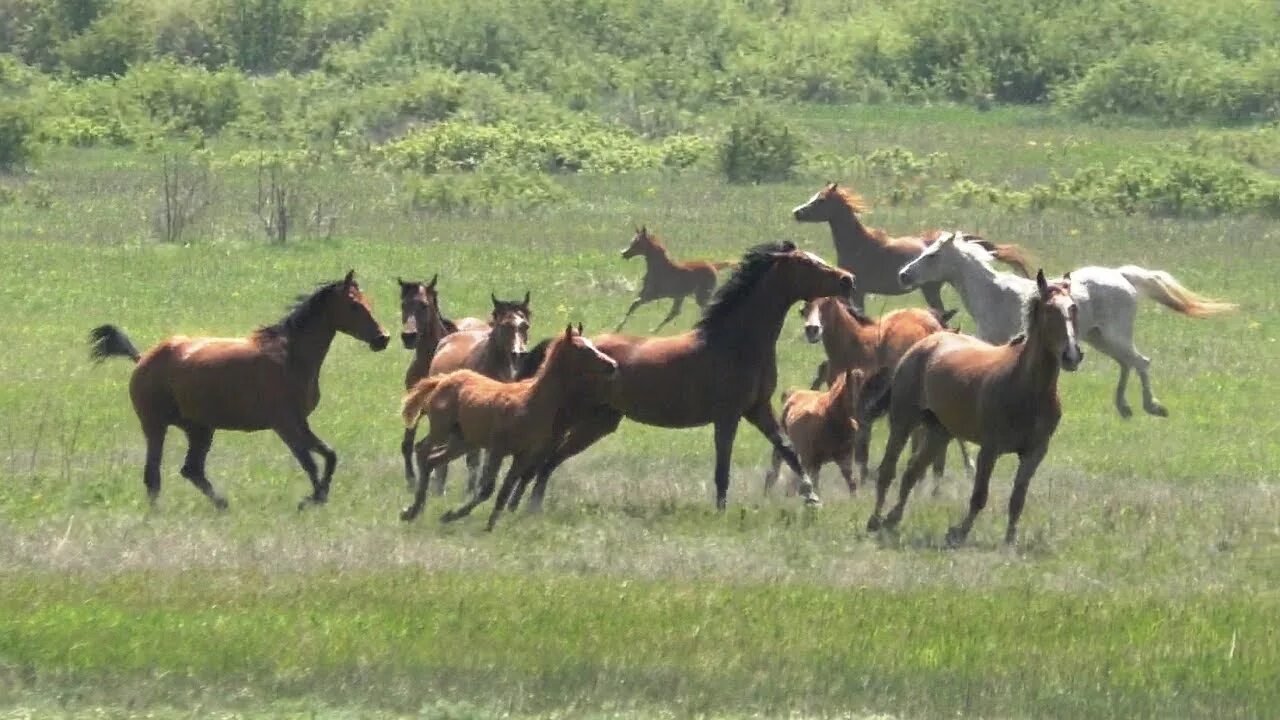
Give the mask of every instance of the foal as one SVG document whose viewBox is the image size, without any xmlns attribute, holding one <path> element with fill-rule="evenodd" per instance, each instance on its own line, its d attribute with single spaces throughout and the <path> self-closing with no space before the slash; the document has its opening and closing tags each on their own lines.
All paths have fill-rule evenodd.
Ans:
<svg viewBox="0 0 1280 720">
<path fill-rule="evenodd" d="M 851 494 L 855 493 L 857 486 L 852 473 L 855 434 L 860 426 L 856 416 L 860 391 L 866 376 L 862 370 L 848 369 L 837 375 L 828 391 L 800 390 L 784 394 L 780 425 L 792 443 L 801 466 L 810 477 L 816 492 L 820 468 L 827 462 L 835 462 L 843 476 Z M 781 453 L 775 449 L 772 455 L 771 467 L 764 480 L 765 492 L 769 492 L 775 483 L 784 459 Z M 787 495 L 793 495 L 797 489 L 795 482 L 790 482 L 787 489 Z"/>
<path fill-rule="evenodd" d="M 1044 457 L 1062 414 L 1057 382 L 1060 369 L 1075 371 L 1084 357 L 1077 340 L 1077 306 L 1072 296 L 1070 276 L 1048 285 L 1041 270 L 1036 277 L 1037 290 L 1025 308 L 1025 334 L 1004 345 L 992 345 L 971 336 L 938 332 L 912 346 L 894 373 L 890 398 L 890 435 L 878 474 L 875 507 L 867 526 L 868 531 L 894 527 L 900 522 L 909 494 L 928 464 L 953 437 L 980 444 L 968 516 L 947 532 L 948 545 L 956 546 L 966 538 L 978 513 L 986 505 L 990 476 L 999 454 L 1018 453 L 1019 462 L 1010 499 L 1006 543 L 1016 542 L 1017 524 L 1031 479 Z M 880 515 L 888 488 L 893 481 L 899 456 L 911 432 L 922 423 L 925 429 L 925 441 L 910 460 L 902 478 L 898 502 L 883 520 Z"/>
<path fill-rule="evenodd" d="M 601 401 L 618 364 L 571 326 L 547 348 L 546 359 L 533 378 L 506 384 L 466 369 L 420 381 L 405 397 L 402 414 L 406 427 L 416 426 L 424 414 L 430 419 L 430 433 L 417 444 L 419 471 L 413 504 L 403 510 L 401 520 L 415 520 L 425 504 L 427 481 L 432 469 L 470 450 L 485 450 L 487 454 L 480 490 L 462 506 L 441 518 L 447 522 L 466 515 L 493 494 L 497 471 L 507 455 L 513 458 L 487 526 L 492 529 L 518 478 L 546 460 L 558 439 L 556 416 L 563 407 Z"/>
<path fill-rule="evenodd" d="M 516 364 L 526 351 L 531 312 L 528 306 L 529 294 L 523 302 L 500 301 L 490 294 L 493 305 L 490 326 L 483 330 L 461 330 L 448 336 L 440 343 L 429 367 L 427 376 L 435 376 L 461 369 L 468 369 L 501 382 L 508 382 L 515 379 Z M 478 451 L 466 454 L 468 472 L 467 493 L 474 492 L 480 465 L 480 456 Z M 441 465 L 437 475 L 437 492 L 443 494 L 447 476 L 447 463 Z M 413 443 L 414 433 L 412 428 L 406 428 L 401 451 L 406 453 Z M 412 489 L 415 479 L 406 459 L 406 481 Z"/>
<path fill-rule="evenodd" d="M 801 309 L 806 340 L 811 343 L 822 342 L 827 359 L 819 365 L 811 389 L 817 390 L 825 380 L 829 385 L 847 369 L 859 369 L 866 373 L 868 394 L 874 396 L 877 392 L 871 388 L 882 388 L 906 351 L 918 341 L 936 332 L 950 329 L 945 324 L 958 311 L 954 309 L 940 314 L 936 310 L 915 308 L 896 310 L 886 314 L 877 321 L 869 318 L 840 297 L 826 297 L 807 302 Z M 855 415 L 859 424 L 854 436 L 853 454 L 858 466 L 858 482 L 865 482 L 868 476 L 869 447 L 872 426 L 877 416 L 860 402 Z M 945 463 L 945 453 L 938 457 L 933 467 L 935 493 L 939 489 Z M 967 451 L 962 443 L 958 442 L 966 468 L 972 467 Z"/>
<path fill-rule="evenodd" d="M 717 271 L 735 265 L 730 262 L 710 262 L 700 261 L 680 262 L 672 259 L 663 242 L 644 227 L 638 228 L 630 244 L 622 253 L 622 258 L 626 260 L 641 254 L 647 265 L 639 296 L 635 299 L 615 329 L 619 332 L 635 310 L 643 304 L 662 298 L 672 298 L 674 301 L 669 313 L 652 332 L 656 333 L 680 313 L 686 296 L 692 295 L 699 306 L 705 308 L 715 290 Z"/>
</svg>

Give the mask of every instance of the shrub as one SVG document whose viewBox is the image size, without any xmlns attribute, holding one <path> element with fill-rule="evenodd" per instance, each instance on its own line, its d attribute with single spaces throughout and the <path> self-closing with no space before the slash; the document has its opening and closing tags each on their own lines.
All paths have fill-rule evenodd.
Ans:
<svg viewBox="0 0 1280 720">
<path fill-rule="evenodd" d="M 119 82 L 120 92 L 138 103 L 155 122 L 173 131 L 199 130 L 207 134 L 214 134 L 238 116 L 242 102 L 243 75 L 232 69 L 210 72 L 199 67 L 182 65 L 168 59 L 135 67 Z"/>
<path fill-rule="evenodd" d="M 121 2 L 95 20 L 84 32 L 63 43 L 58 50 L 58 56 L 64 66 L 75 75 L 83 77 L 122 76 L 131 65 L 151 55 L 153 34 L 152 19 L 139 3 Z"/>
<path fill-rule="evenodd" d="M 509 168 L 491 167 L 476 173 L 449 172 L 427 177 L 411 178 L 406 186 L 408 209 L 418 213 L 471 213 L 510 209 L 528 211 L 564 202 L 570 194 L 545 175 L 517 171 Z"/>
<path fill-rule="evenodd" d="M 760 182 L 784 180 L 793 176 L 800 159 L 801 148 L 799 140 L 792 134 L 786 124 L 761 112 L 753 112 L 744 121 L 733 123 L 718 148 L 719 168 L 730 182 Z"/>
<path fill-rule="evenodd" d="M 15 103 L 8 103 L 0 107 L 0 170 L 10 170 L 24 165 L 34 154 L 34 143 L 35 123 L 31 112 L 26 106 Z"/>
</svg>

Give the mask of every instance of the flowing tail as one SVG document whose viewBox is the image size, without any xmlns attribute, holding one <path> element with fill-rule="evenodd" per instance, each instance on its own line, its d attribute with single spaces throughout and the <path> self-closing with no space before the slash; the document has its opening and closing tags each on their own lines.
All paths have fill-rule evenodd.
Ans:
<svg viewBox="0 0 1280 720">
<path fill-rule="evenodd" d="M 1203 318 L 1237 309 L 1237 304 L 1210 299 L 1193 292 L 1183 286 L 1167 272 L 1158 270 L 1150 270 L 1134 265 L 1125 265 L 1117 269 L 1141 294 L 1177 312 L 1191 317 Z"/>
<path fill-rule="evenodd" d="M 959 232 L 960 239 L 978 244 L 993 254 L 994 259 L 1012 267 L 1024 277 L 1031 278 L 1033 274 L 1031 269 L 1036 263 L 1034 259 L 1026 249 L 1016 244 L 998 244 L 978 236 Z"/>
<path fill-rule="evenodd" d="M 432 376 L 419 381 L 405 396 L 402 402 L 401 413 L 405 428 L 416 429 L 420 419 L 424 412 L 431 396 L 438 386 L 440 381 L 445 376 Z"/>
<path fill-rule="evenodd" d="M 125 334 L 118 327 L 109 324 L 94 328 L 89 334 L 90 350 L 90 358 L 95 362 L 99 363 L 110 357 L 117 356 L 130 357 L 136 364 L 140 358 L 140 353 Z"/>
</svg>

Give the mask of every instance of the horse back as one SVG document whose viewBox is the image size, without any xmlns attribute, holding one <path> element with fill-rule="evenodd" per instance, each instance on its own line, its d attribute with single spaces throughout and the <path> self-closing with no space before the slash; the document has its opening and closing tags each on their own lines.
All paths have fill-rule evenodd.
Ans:
<svg viewBox="0 0 1280 720">
<path fill-rule="evenodd" d="M 882 339 L 877 350 L 877 358 L 881 367 L 894 367 L 898 362 L 915 343 L 931 335 L 944 329 L 936 316 L 926 309 L 916 308 L 908 308 L 894 311 L 885 315 L 881 320 Z"/>
<path fill-rule="evenodd" d="M 451 372 L 469 367 L 469 362 L 475 350 L 480 347 L 489 334 L 487 329 L 483 331 L 473 330 L 461 330 L 455 333 L 451 333 L 441 340 L 430 363 L 427 374 L 436 375 Z"/>
<path fill-rule="evenodd" d="M 991 410 L 1003 402 L 1017 362 L 1018 352 L 1014 347 L 1006 345 L 992 345 L 973 337 L 948 333 L 935 333 L 918 342 L 908 352 L 899 366 L 899 374 L 908 369 L 920 408 L 933 414 L 954 437 L 983 443 L 995 423 L 1003 422 L 1003 418 L 991 417 Z M 895 375 L 894 385 L 895 401 L 900 379 Z"/>
</svg>

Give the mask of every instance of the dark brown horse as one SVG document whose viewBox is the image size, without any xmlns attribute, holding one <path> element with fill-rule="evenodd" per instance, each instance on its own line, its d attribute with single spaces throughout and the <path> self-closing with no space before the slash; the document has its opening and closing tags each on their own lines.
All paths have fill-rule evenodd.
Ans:
<svg viewBox="0 0 1280 720">
<path fill-rule="evenodd" d="M 407 521 L 417 518 L 425 503 L 428 478 L 434 467 L 466 452 L 484 450 L 487 455 L 480 488 L 463 506 L 446 514 L 443 519 L 454 520 L 464 516 L 492 495 L 499 466 L 508 455 L 513 458 L 487 526 L 492 529 L 517 480 L 546 459 L 556 445 L 555 418 L 567 408 L 586 407 L 601 401 L 617 368 L 616 362 L 599 351 L 591 341 L 581 335 L 581 325 L 576 332 L 571 326 L 546 349 L 546 360 L 532 378 L 506 384 L 467 369 L 423 379 L 405 397 L 402 414 L 406 427 L 416 426 L 423 414 L 429 417 L 430 433 L 416 446 L 420 470 L 413 503 L 402 512 L 401 519 Z"/>
<path fill-rule="evenodd" d="M 837 265 L 857 274 L 860 288 L 851 299 L 856 307 L 863 308 L 865 294 L 901 295 L 916 289 L 903 287 L 898 280 L 898 273 L 904 265 L 919 256 L 926 246 L 944 233 L 939 230 L 930 230 L 919 236 L 890 237 L 884 230 L 865 227 L 857 216 L 868 208 L 862 198 L 833 182 L 828 184 L 805 203 L 793 209 L 793 217 L 799 222 L 825 222 L 829 225 L 837 253 Z M 966 239 L 980 241 L 994 253 L 996 258 L 1016 268 L 1025 276 L 1029 276 L 1028 259 L 1017 246 L 990 243 L 972 235 L 965 235 Z M 919 288 L 929 306 L 940 312 L 945 312 L 941 297 L 941 282 L 923 283 Z"/>
<path fill-rule="evenodd" d="M 890 435 L 878 474 L 876 505 L 867 527 L 869 531 L 897 526 L 912 488 L 934 456 L 942 452 L 952 437 L 980 444 L 969 512 L 964 521 L 948 530 L 947 539 L 952 546 L 963 542 L 987 500 L 990 476 L 999 454 L 1016 453 L 1020 458 L 1010 499 L 1006 543 L 1016 542 L 1018 521 L 1032 477 L 1044 457 L 1062 414 L 1057 384 L 1060 370 L 1074 371 L 1084 357 L 1077 339 L 1077 311 L 1069 277 L 1049 285 L 1041 272 L 1036 275 L 1037 291 L 1026 308 L 1025 333 L 1006 345 L 992 345 L 971 336 L 937 332 L 911 347 L 894 374 L 889 401 Z M 909 435 L 922 423 L 925 429 L 925 440 L 910 460 L 902 476 L 899 500 L 883 521 L 880 515 L 888 488 L 894 479 L 898 458 Z"/>
<path fill-rule="evenodd" d="M 866 373 L 871 389 L 882 389 L 889 380 L 893 370 L 909 348 L 924 337 L 947 329 L 946 322 L 955 314 L 955 310 L 940 313 L 932 309 L 911 308 L 892 311 L 875 321 L 840 298 L 828 297 L 810 301 L 801 308 L 806 340 L 811 343 L 822 342 L 827 359 L 819 365 L 811 388 L 817 390 L 825 380 L 829 385 L 847 369 L 857 369 Z M 859 469 L 858 482 L 865 482 L 868 475 L 869 446 L 875 417 L 861 405 L 856 414 L 858 429 L 854 437 L 853 455 Z M 933 467 L 935 493 L 939 489 L 945 463 L 945 453 L 938 456 Z M 958 443 L 966 466 L 970 466 L 969 457 L 962 443 Z"/>
<path fill-rule="evenodd" d="M 91 331 L 91 357 L 99 361 L 112 356 L 131 357 L 136 363 L 128 389 L 147 444 L 144 480 L 149 500 L 154 504 L 161 489 L 160 465 L 167 428 L 175 424 L 187 434 L 188 450 L 181 472 L 220 509 L 226 509 L 227 501 L 217 494 L 206 475 L 205 462 L 216 429 L 251 431 L 271 429 L 285 442 L 312 482 L 313 493 L 299 504 L 325 503 L 338 456 L 314 434 L 306 420 L 320 402 L 319 371 L 337 331 L 365 342 L 375 351 L 385 350 L 390 338 L 374 318 L 368 302 L 353 278 L 353 270 L 342 280 L 325 284 L 301 300 L 283 319 L 244 338 L 170 337 L 141 355 L 118 327 L 103 325 Z M 319 476 L 312 451 L 324 459 L 324 474 Z"/>
<path fill-rule="evenodd" d="M 527 292 L 523 301 L 501 301 L 491 294 L 492 308 L 490 319 L 481 330 L 460 330 L 447 336 L 439 345 L 428 369 L 428 376 L 440 375 L 461 369 L 468 369 L 501 382 L 514 380 L 516 364 L 527 350 L 528 331 L 532 314 L 529 306 L 530 296 Z M 414 428 L 406 427 L 401 449 L 405 456 L 406 481 L 411 489 L 415 486 L 410 454 L 414 438 Z M 467 452 L 466 461 L 468 472 L 467 493 L 474 493 L 480 470 L 480 451 Z M 437 493 L 443 494 L 447 478 L 448 462 L 438 465 L 436 488 Z"/>
<path fill-rule="evenodd" d="M 439 345 L 445 336 L 458 331 L 457 325 L 443 316 L 440 306 L 437 285 L 438 274 L 427 283 L 397 279 L 400 289 L 402 327 L 401 338 L 405 348 L 414 350 L 414 357 L 406 371 L 404 382 L 406 391 L 428 374 L 430 366 Z M 412 482 L 414 475 L 412 460 L 414 435 L 412 429 L 406 429 L 402 445 L 406 482 Z"/>
<path fill-rule="evenodd" d="M 680 313 L 685 297 L 692 295 L 699 306 L 704 308 L 711 299 L 717 280 L 717 271 L 732 266 L 731 262 L 677 261 L 671 257 L 663 242 L 644 227 L 637 229 L 630 245 L 621 253 L 624 260 L 640 255 L 645 259 L 646 269 L 639 295 L 633 302 L 614 331 L 620 331 L 627 320 L 641 305 L 661 298 L 672 298 L 673 303 L 669 313 L 652 332 L 656 333 Z"/>
<path fill-rule="evenodd" d="M 732 447 L 740 421 L 745 418 L 776 447 L 791 470 L 800 476 L 799 491 L 811 505 L 820 502 L 794 453 L 782 435 L 771 403 L 777 382 L 776 343 L 789 308 L 798 301 L 829 295 L 848 295 L 855 289 L 853 276 L 786 242 L 761 246 L 748 251 L 733 276 L 719 288 L 694 330 L 671 337 L 643 337 L 609 334 L 594 339 L 599 348 L 619 363 L 619 372 L 611 386 L 607 403 L 574 414 L 575 422 L 563 424 L 562 441 L 553 456 L 538 471 L 530 508 L 538 509 L 550 474 L 559 464 L 615 430 L 624 416 L 646 424 L 676 429 L 714 424 L 716 507 L 726 507 Z M 519 501 L 520 490 L 512 497 L 512 507 Z"/>
</svg>

